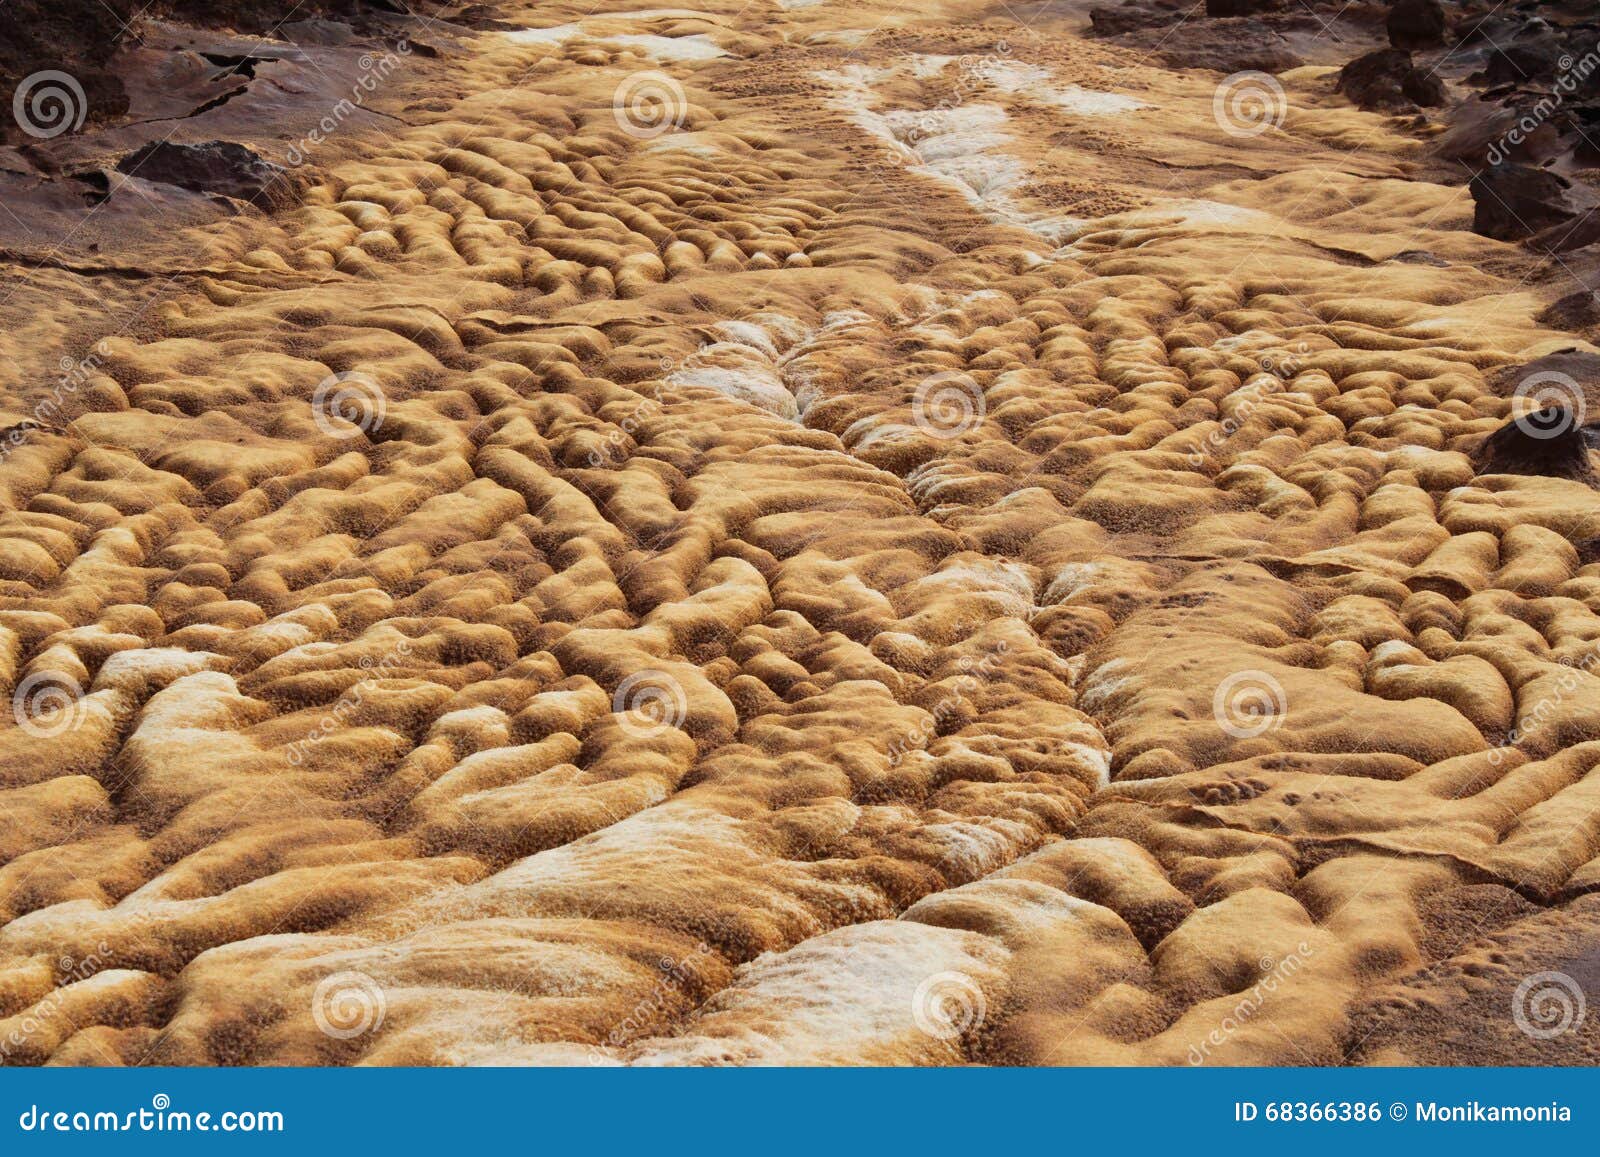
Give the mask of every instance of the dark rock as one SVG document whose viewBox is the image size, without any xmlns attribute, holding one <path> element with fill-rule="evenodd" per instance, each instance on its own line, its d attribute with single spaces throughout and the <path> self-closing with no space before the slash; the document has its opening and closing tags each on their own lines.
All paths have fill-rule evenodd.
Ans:
<svg viewBox="0 0 1600 1157">
<path fill-rule="evenodd" d="M 1569 196 L 1570 182 L 1550 171 L 1516 163 L 1495 165 L 1474 176 L 1468 185 L 1475 203 L 1473 230 L 1480 235 L 1507 241 L 1523 240 L 1543 230 L 1575 220 L 1579 212 Z"/>
<path fill-rule="evenodd" d="M 1114 36 L 1149 28 L 1161 27 L 1171 21 L 1172 13 L 1128 2 L 1118 7 L 1096 7 L 1089 12 L 1092 33 L 1101 36 Z"/>
<path fill-rule="evenodd" d="M 127 0 L 11 0 L 0 6 L 0 144 L 24 144 L 81 130 L 84 125 L 111 120 L 126 113 L 129 99 L 121 81 L 106 66 L 128 22 L 135 19 L 139 5 Z M 71 84 L 47 77 L 52 73 L 70 76 Z M 25 111 L 20 118 L 12 115 L 18 99 Z"/>
<path fill-rule="evenodd" d="M 1206 0 L 1206 15 L 1218 17 L 1233 17 L 1254 15 L 1280 10 L 1283 6 L 1283 0 Z"/>
<path fill-rule="evenodd" d="M 309 19 L 323 15 L 340 17 L 359 27 L 394 27 L 396 15 L 407 15 L 406 6 L 391 0 L 303 0 L 294 4 L 276 0 L 41 0 L 5 0 L 0 3 L 0 144 L 25 145 L 40 136 L 47 140 L 120 118 L 130 111 L 129 93 L 110 63 L 114 51 L 140 39 L 145 21 L 170 17 L 204 27 L 226 27 L 242 33 L 286 34 L 291 27 L 299 34 Z M 29 77 L 54 72 L 72 77 L 72 84 L 54 83 L 48 93 L 27 87 Z M 36 110 L 27 130 L 10 114 L 20 90 L 25 106 Z M 283 24 L 291 16 L 299 18 L 296 25 Z"/>
<path fill-rule="evenodd" d="M 201 144 L 183 144 L 165 141 L 150 143 L 123 157 L 117 164 L 118 171 L 149 181 L 174 185 L 195 192 L 218 195 L 254 203 L 263 208 L 276 208 L 292 203 L 296 187 L 285 168 L 234 142 L 212 141 Z"/>
<path fill-rule="evenodd" d="M 1497 161 L 1490 155 L 1492 150 L 1499 153 L 1498 161 L 1502 162 L 1508 157 L 1521 161 L 1529 159 L 1521 147 L 1511 148 L 1507 132 L 1516 125 L 1515 111 L 1480 94 L 1453 106 L 1446 117 L 1450 127 L 1434 144 L 1434 149 L 1440 157 L 1463 164 L 1475 171 Z"/>
<path fill-rule="evenodd" d="M 1568 108 L 1567 121 L 1577 139 L 1574 151 L 1576 157 L 1590 167 L 1600 167 L 1600 101 Z"/>
<path fill-rule="evenodd" d="M 1417 106 L 1438 106 L 1446 102 L 1442 82 L 1414 66 L 1409 52 L 1391 48 L 1377 50 L 1351 61 L 1340 72 L 1336 88 L 1363 109 L 1381 109 L 1393 111 L 1414 111 Z"/>
<path fill-rule="evenodd" d="M 1167 46 L 1157 53 L 1164 64 L 1174 68 L 1202 68 L 1230 74 L 1247 71 L 1278 73 L 1301 66 L 1306 62 L 1280 42 L 1231 39 L 1225 43 L 1194 42 Z"/>
<path fill-rule="evenodd" d="M 1600 325 L 1600 292 L 1581 290 L 1561 298 L 1536 315 L 1535 320 L 1542 325 L 1563 330 L 1574 331 Z"/>
<path fill-rule="evenodd" d="M 1439 268 L 1448 268 L 1451 263 L 1426 250 L 1408 249 L 1395 254 L 1392 259 L 1403 263 L 1423 265 Z"/>
<path fill-rule="evenodd" d="M 1566 379 L 1579 384 L 1578 389 L 1582 391 L 1581 383 L 1590 382 L 1600 384 L 1600 355 L 1567 347 L 1521 365 L 1505 367 L 1489 375 L 1488 383 L 1492 391 L 1499 397 L 1511 397 L 1521 388 L 1526 389 L 1526 383 L 1534 379 L 1561 381 Z M 1600 398 L 1596 398 L 1594 408 L 1596 417 L 1600 417 Z"/>
<path fill-rule="evenodd" d="M 1509 17 L 1492 13 L 1469 13 L 1461 13 L 1453 22 L 1453 33 L 1460 43 L 1469 45 L 1484 43 L 1491 44 L 1507 42 L 1515 35 L 1519 25 Z"/>
<path fill-rule="evenodd" d="M 1489 54 L 1485 71 L 1485 80 L 1492 85 L 1529 82 L 1554 79 L 1560 68 L 1563 52 L 1561 41 L 1554 33 L 1548 33 L 1538 37 L 1495 47 Z"/>
<path fill-rule="evenodd" d="M 282 25 L 275 31 L 275 35 L 288 41 L 297 47 L 318 46 L 336 47 L 350 44 L 357 38 L 354 29 L 347 23 L 314 17 Z"/>
<path fill-rule="evenodd" d="M 100 169 L 89 169 L 69 174 L 70 179 L 82 183 L 85 187 L 84 195 L 87 205 L 97 205 L 104 203 L 111 195 L 111 179 L 105 171 Z"/>
<path fill-rule="evenodd" d="M 461 10 L 452 18 L 452 22 L 479 31 L 512 31 L 520 26 L 502 20 L 502 13 L 491 5 L 473 4 Z"/>
<path fill-rule="evenodd" d="M 1387 15 L 1386 28 L 1390 44 L 1395 48 L 1407 51 L 1439 47 L 1445 43 L 1447 24 L 1444 9 L 1438 0 L 1396 0 Z"/>
<path fill-rule="evenodd" d="M 1181 69 L 1207 69 L 1231 74 L 1248 71 L 1275 73 L 1302 66 L 1307 61 L 1291 50 L 1282 33 L 1266 21 L 1253 20 L 1243 28 L 1236 24 L 1186 23 L 1190 16 L 1194 0 L 1127 0 L 1119 6 L 1096 7 L 1089 12 L 1092 33 L 1098 36 L 1121 39 L 1121 43 L 1139 48 L 1169 67 Z M 1276 2 L 1258 3 L 1235 5 L 1235 13 L 1276 11 L 1283 6 Z"/>
<path fill-rule="evenodd" d="M 155 8 L 180 20 L 201 26 L 228 27 L 247 33 L 267 33 L 283 28 L 286 20 L 304 21 L 315 16 L 327 16 L 352 22 L 359 27 L 371 23 L 377 13 L 406 14 L 403 7 L 388 0 L 308 0 L 304 3 L 286 3 L 282 0 L 229 0 L 226 4 L 213 0 L 161 0 L 157 3 L 145 5 L 135 0 L 134 9 Z"/>
<path fill-rule="evenodd" d="M 1590 455 L 1588 438 L 1576 412 L 1557 404 L 1516 417 L 1485 438 L 1473 456 L 1476 470 L 1481 474 L 1517 474 L 1571 479 L 1600 489 L 1600 483 Z"/>
<path fill-rule="evenodd" d="M 1592 210 L 1585 211 L 1580 208 L 1576 217 L 1541 230 L 1526 241 L 1528 248 L 1554 254 L 1563 253 L 1593 245 L 1600 241 L 1600 214 Z"/>
<path fill-rule="evenodd" d="M 1511 162 L 1548 169 L 1569 176 L 1600 165 L 1600 6 L 1593 0 L 1460 0 L 1454 31 L 1460 41 L 1438 65 L 1452 75 L 1476 67 L 1464 82 L 1484 90 L 1473 100 L 1459 104 L 1450 111 L 1451 130 L 1436 145 L 1439 155 L 1476 169 Z M 1569 227 L 1558 211 L 1541 222 L 1528 221 L 1535 246 L 1553 253 L 1600 242 L 1600 223 L 1581 221 Z M 1570 192 L 1571 208 L 1581 214 L 1600 201 L 1600 195 L 1578 175 Z"/>
</svg>

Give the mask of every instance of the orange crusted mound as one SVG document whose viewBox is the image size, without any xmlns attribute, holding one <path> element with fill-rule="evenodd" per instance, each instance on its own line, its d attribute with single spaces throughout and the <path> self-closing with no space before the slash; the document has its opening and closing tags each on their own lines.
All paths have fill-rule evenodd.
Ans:
<svg viewBox="0 0 1600 1157">
<path fill-rule="evenodd" d="M 131 256 L 18 261 L 0 339 L 11 365 L 0 425 L 22 429 L 0 467 L 0 668 L 15 705 L 0 742 L 0 1060 L 52 1064 L 1292 1064 L 1600 1061 L 1595 1016 L 1552 1038 L 1527 1033 L 1529 978 L 1554 973 L 1593 989 L 1600 926 L 1600 496 L 1581 473 L 1488 472 L 1481 444 L 1530 408 L 1500 373 L 1583 340 L 1535 321 L 1555 292 L 1516 246 L 1474 235 L 1469 191 L 1431 178 L 1420 138 L 1336 94 L 1337 68 L 1289 70 L 1275 123 L 1236 122 L 1213 72 L 1170 70 L 1045 12 L 1026 27 L 999 4 L 639 3 L 634 10 L 514 2 L 434 56 L 415 54 L 315 153 L 294 206 L 178 224 Z M 61 350 L 80 358 L 61 413 L 34 417 L 59 390 Z"/>
</svg>

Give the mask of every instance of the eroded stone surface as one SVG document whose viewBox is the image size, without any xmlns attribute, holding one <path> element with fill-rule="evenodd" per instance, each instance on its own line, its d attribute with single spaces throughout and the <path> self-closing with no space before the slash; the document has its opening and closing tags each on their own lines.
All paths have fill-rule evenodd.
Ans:
<svg viewBox="0 0 1600 1157">
<path fill-rule="evenodd" d="M 967 12 L 857 4 L 755 9 L 712 3 L 592 17 L 575 6 L 502 4 L 461 56 L 412 62 L 383 97 L 402 119 L 330 144 L 301 206 L 190 229 L 185 278 L 122 331 L 107 316 L 139 294 L 86 272 L 36 266 L 10 303 L 0 352 L 41 366 L 40 349 L 95 348 L 66 391 L 40 372 L 9 383 L 5 425 L 60 404 L 10 448 L 0 475 L 0 664 L 23 709 L 0 733 L 0 1040 L 23 1034 L 9 1060 L 69 1063 L 1271 1063 L 1468 1059 L 1492 1035 L 1495 1057 L 1535 1059 L 1528 1038 L 1470 1028 L 1511 1011 L 1459 976 L 1488 946 L 1440 915 L 1474 887 L 1518 900 L 1517 968 L 1581 959 L 1600 854 L 1600 579 L 1594 490 L 1572 479 L 1479 471 L 1474 453 L 1527 403 L 1489 378 L 1575 341 L 1532 320 L 1546 305 L 1511 246 L 1472 234 L 1468 192 L 1412 178 L 1424 146 L 1320 87 L 1289 90 L 1283 123 L 1240 149 L 1216 111 L 1216 76 L 1165 72 L 1125 50 Z M 619 89 L 652 83 L 670 115 L 631 122 Z M 1393 1009 L 1424 1000 L 1443 1031 L 1408 1033 Z"/>
</svg>

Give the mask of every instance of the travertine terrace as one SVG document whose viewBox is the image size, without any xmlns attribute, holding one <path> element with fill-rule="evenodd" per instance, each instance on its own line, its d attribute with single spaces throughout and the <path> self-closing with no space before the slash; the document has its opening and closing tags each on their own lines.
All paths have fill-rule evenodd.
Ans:
<svg viewBox="0 0 1600 1157">
<path fill-rule="evenodd" d="M 675 8 L 509 2 L 479 28 L 439 25 L 352 117 L 310 146 L 290 205 L 187 219 L 99 247 L 4 249 L 2 424 L 22 429 L 0 467 L 0 668 L 18 710 L 0 723 L 0 1041 L 11 1064 L 1062 1064 L 1595 1062 L 1595 1024 L 1548 1042 L 1518 1031 L 1512 994 L 1531 974 L 1600 975 L 1600 495 L 1581 478 L 1482 473 L 1474 453 L 1519 407 L 1502 374 L 1583 339 L 1535 321 L 1555 291 L 1517 246 L 1474 235 L 1468 190 L 1431 178 L 1423 136 L 1337 95 L 1329 66 L 1287 71 L 1282 123 L 1230 132 L 1212 72 L 1176 70 L 1096 40 L 1045 5 L 707 0 Z M 24 427 L 67 372 L 73 385 L 59 419 Z M 288 143 L 245 123 L 239 138 L 282 161 Z M 89 232 L 143 211 L 124 189 Z"/>
</svg>

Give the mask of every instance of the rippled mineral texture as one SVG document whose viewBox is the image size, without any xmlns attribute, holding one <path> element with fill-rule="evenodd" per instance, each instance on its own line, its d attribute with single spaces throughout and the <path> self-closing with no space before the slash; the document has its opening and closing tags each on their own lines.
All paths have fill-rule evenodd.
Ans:
<svg viewBox="0 0 1600 1157">
<path fill-rule="evenodd" d="M 1389 46 L 1385 4 L 1358 5 L 1332 40 L 1297 16 L 1070 3 L 706 0 L 671 9 L 614 2 L 428 7 L 407 18 L 369 8 L 159 5 L 105 51 L 10 62 L 0 189 L 0 679 L 0 1060 L 25 1064 L 1081 1064 L 1596 1063 L 1600 899 L 1600 499 L 1585 421 L 1600 408 L 1593 303 L 1600 249 L 1548 250 L 1472 231 L 1486 191 L 1520 239 L 1586 212 L 1600 179 L 1577 158 L 1466 164 L 1438 146 L 1496 59 L 1468 4 L 1403 21 L 1395 60 L 1443 91 L 1445 107 L 1360 108 L 1340 86 L 1345 62 Z"/>
</svg>

